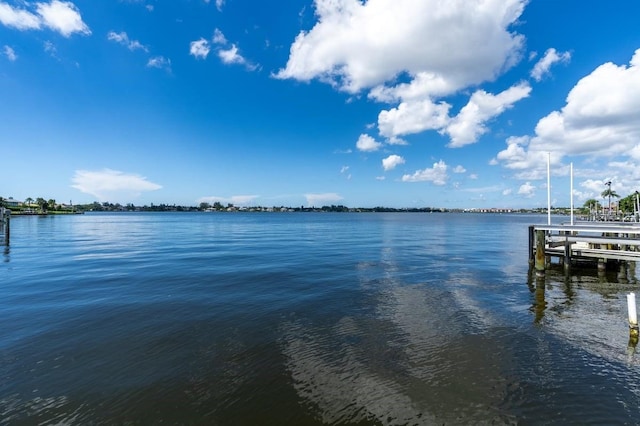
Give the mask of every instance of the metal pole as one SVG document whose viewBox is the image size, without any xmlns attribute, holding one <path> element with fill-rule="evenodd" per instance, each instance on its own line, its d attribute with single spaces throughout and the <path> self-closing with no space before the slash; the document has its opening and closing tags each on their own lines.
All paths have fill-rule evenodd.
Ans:
<svg viewBox="0 0 640 426">
<path fill-rule="evenodd" d="M 548 216 L 548 225 L 551 225 L 551 207 L 550 176 L 550 152 L 548 152 L 547 171 L 547 194 Z"/>
<path fill-rule="evenodd" d="M 573 163 L 571 163 L 570 166 L 570 192 L 571 196 L 570 200 L 571 211 L 570 216 L 571 220 L 570 221 L 571 225 L 574 225 L 574 196 L 573 191 L 574 193 L 573 186 Z"/>
</svg>

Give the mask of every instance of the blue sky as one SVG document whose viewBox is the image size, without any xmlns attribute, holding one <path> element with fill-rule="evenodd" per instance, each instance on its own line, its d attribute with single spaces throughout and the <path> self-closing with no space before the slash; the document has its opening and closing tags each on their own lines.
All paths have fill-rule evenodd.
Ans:
<svg viewBox="0 0 640 426">
<path fill-rule="evenodd" d="M 298 0 L 275 2 L 248 0 L 107 0 L 43 1 L 0 0 L 0 153 L 3 175 L 0 196 L 20 199 L 41 197 L 74 204 L 98 201 L 190 205 L 217 201 L 239 205 L 286 206 L 342 204 L 352 207 L 546 207 L 546 168 L 549 155 L 552 163 L 551 195 L 554 206 L 570 205 L 569 167 L 573 163 L 575 205 L 589 198 L 599 199 L 607 180 L 622 197 L 640 189 L 640 3 L 634 1 L 520 0 Z"/>
</svg>

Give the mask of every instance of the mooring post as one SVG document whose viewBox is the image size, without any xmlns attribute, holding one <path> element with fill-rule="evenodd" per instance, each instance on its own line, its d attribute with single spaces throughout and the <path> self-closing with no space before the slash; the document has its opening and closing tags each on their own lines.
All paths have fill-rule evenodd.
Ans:
<svg viewBox="0 0 640 426">
<path fill-rule="evenodd" d="M 564 268 L 565 272 L 568 272 L 571 268 L 571 244 L 568 239 L 568 236 L 564 237 L 566 238 L 564 246 Z"/>
<path fill-rule="evenodd" d="M 1 222 L 2 226 L 4 229 L 4 242 L 5 246 L 9 246 L 10 236 L 10 210 L 5 208 L 1 208 L 0 217 Z"/>
<path fill-rule="evenodd" d="M 627 295 L 628 317 L 629 326 L 630 332 L 630 343 L 632 343 L 634 347 L 638 342 L 639 330 L 636 310 L 636 306 L 635 293 L 632 292 Z"/>
<path fill-rule="evenodd" d="M 545 230 L 536 230 L 536 239 L 535 262 L 535 269 L 537 274 L 544 274 L 546 266 L 545 245 Z"/>
<path fill-rule="evenodd" d="M 599 258 L 598 261 L 597 265 L 597 269 L 599 273 L 604 273 L 606 269 L 606 259 L 602 258 Z"/>
<path fill-rule="evenodd" d="M 535 229 L 534 225 L 530 225 L 529 228 L 528 234 L 529 246 L 529 264 L 531 267 L 534 263 L 535 258 L 534 257 L 535 234 L 534 228 Z"/>
</svg>

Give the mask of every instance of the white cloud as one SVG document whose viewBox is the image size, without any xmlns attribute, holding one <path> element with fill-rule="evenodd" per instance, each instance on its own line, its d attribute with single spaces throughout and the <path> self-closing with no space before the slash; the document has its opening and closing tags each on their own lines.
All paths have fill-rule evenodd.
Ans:
<svg viewBox="0 0 640 426">
<path fill-rule="evenodd" d="M 335 193 L 324 193 L 318 194 L 312 193 L 304 194 L 307 201 L 307 206 L 315 206 L 320 207 L 328 203 L 332 203 L 337 202 L 343 200 L 343 197 Z"/>
<path fill-rule="evenodd" d="M 41 17 L 42 23 L 53 30 L 57 31 L 65 37 L 69 37 L 71 34 L 76 33 L 87 35 L 92 34 L 89 28 L 82 20 L 79 10 L 73 3 L 56 0 L 53 0 L 49 3 L 37 3 L 37 14 Z"/>
<path fill-rule="evenodd" d="M 148 52 L 147 47 L 142 44 L 137 40 L 130 40 L 126 32 L 117 33 L 111 30 L 107 35 L 107 39 L 115 42 L 127 47 L 130 51 L 138 50 L 142 50 Z"/>
<path fill-rule="evenodd" d="M 147 63 L 147 67 L 162 69 L 164 69 L 169 72 L 171 71 L 171 60 L 162 56 L 156 56 L 151 58 L 150 58 Z"/>
<path fill-rule="evenodd" d="M 405 163 L 405 159 L 402 157 L 394 154 L 387 157 L 382 160 L 382 165 L 385 171 L 388 171 L 393 169 L 399 165 Z"/>
<path fill-rule="evenodd" d="M 511 195 L 512 193 L 512 189 L 506 189 L 502 191 L 502 195 L 505 196 Z"/>
<path fill-rule="evenodd" d="M 225 0 L 215 0 L 216 8 L 220 11 L 222 11 L 222 9 L 225 3 Z"/>
<path fill-rule="evenodd" d="M 213 34 L 212 42 L 215 44 L 223 45 L 227 44 L 227 41 L 223 33 L 217 28 L 214 31 L 214 36 Z"/>
<path fill-rule="evenodd" d="M 57 49 L 55 45 L 50 41 L 45 41 L 43 47 L 44 51 L 54 58 L 57 58 Z"/>
<path fill-rule="evenodd" d="M 42 24 L 41 18 L 38 16 L 26 10 L 15 8 L 5 3 L 0 3 L 0 22 L 5 26 L 14 28 L 19 30 L 40 29 Z"/>
<path fill-rule="evenodd" d="M 490 94 L 482 90 L 476 91 L 471 97 L 468 103 L 464 106 L 456 117 L 451 120 L 451 121 L 443 131 L 451 137 L 450 147 L 461 147 L 465 145 L 477 142 L 479 136 L 487 132 L 485 122 L 497 116 L 509 108 L 516 102 L 529 96 L 531 89 L 527 83 L 520 83 L 496 95 Z"/>
<path fill-rule="evenodd" d="M 535 194 L 536 187 L 532 185 L 528 182 L 527 182 L 520 186 L 518 190 L 518 194 L 523 196 L 526 198 L 532 198 Z"/>
<path fill-rule="evenodd" d="M 14 49 L 7 45 L 6 44 L 3 48 L 4 55 L 6 56 L 8 60 L 12 62 L 16 61 L 18 56 L 17 55 L 14 50 Z"/>
<path fill-rule="evenodd" d="M 582 155 L 594 158 L 604 157 L 609 158 L 620 156 L 622 160 L 629 158 L 637 159 L 640 151 L 640 65 L 640 48 L 634 54 L 628 66 L 605 63 L 577 82 L 567 96 L 565 106 L 559 111 L 553 111 L 537 122 L 534 137 L 509 138 L 507 149 L 499 153 L 495 158 L 507 168 L 523 170 L 546 164 L 546 153 L 551 152 L 552 164 L 559 163 L 565 155 Z"/>
<path fill-rule="evenodd" d="M 453 171 L 454 173 L 461 174 L 466 172 L 466 170 L 463 166 L 459 165 L 453 169 Z"/>
<path fill-rule="evenodd" d="M 361 151 L 370 152 L 376 151 L 382 147 L 382 143 L 378 142 L 372 137 L 366 134 L 361 134 L 358 139 L 356 143 L 356 148 Z"/>
<path fill-rule="evenodd" d="M 549 48 L 545 53 L 544 57 L 539 60 L 535 65 L 530 73 L 532 78 L 533 78 L 537 81 L 541 81 L 544 76 L 549 73 L 551 66 L 558 62 L 563 63 L 568 63 L 571 58 L 571 54 L 568 52 L 563 52 L 561 53 L 557 52 L 555 48 Z"/>
<path fill-rule="evenodd" d="M 442 159 L 438 162 L 433 164 L 433 167 L 422 170 L 418 170 L 412 175 L 407 174 L 402 177 L 402 182 L 414 182 L 429 181 L 437 185 L 445 185 L 448 177 L 447 172 L 448 167 Z"/>
<path fill-rule="evenodd" d="M 198 39 L 200 40 L 192 41 L 190 44 L 190 54 L 197 58 L 206 59 L 210 51 L 210 46 L 208 41 L 203 38 Z"/>
<path fill-rule="evenodd" d="M 228 64 L 246 64 L 247 62 L 245 58 L 239 53 L 239 50 L 235 44 L 232 44 L 230 48 L 226 49 L 219 49 L 218 54 L 223 63 Z"/>
<path fill-rule="evenodd" d="M 36 3 L 35 13 L 24 9 L 19 9 L 5 3 L 0 3 L 0 24 L 20 30 L 37 30 L 45 26 L 67 37 L 75 33 L 87 35 L 92 34 L 89 28 L 83 21 L 79 10 L 73 3 L 59 0 L 53 0 L 47 3 Z M 31 3 L 24 2 L 24 5 L 31 6 Z"/>
<path fill-rule="evenodd" d="M 353 93 L 391 81 L 401 73 L 406 72 L 413 76 L 426 72 L 445 79 L 453 87 L 463 87 L 493 79 L 501 70 L 513 64 L 523 44 L 523 38 L 507 29 L 522 13 L 525 2 L 521 0 L 494 1 L 490 0 L 472 2 L 428 0 L 369 1 L 364 3 L 358 0 L 315 0 L 318 23 L 309 31 L 299 33 L 292 46 L 287 66 L 276 74 L 280 78 L 291 78 L 306 81 L 316 78 L 331 82 L 341 89 Z"/>
<path fill-rule="evenodd" d="M 162 188 L 162 186 L 147 180 L 147 178 L 139 175 L 126 173 L 109 169 L 104 169 L 99 171 L 77 170 L 72 180 L 72 187 L 77 189 L 83 192 L 94 196 L 100 201 L 129 201 L 138 197 L 144 192 L 157 190 Z"/>
<path fill-rule="evenodd" d="M 449 120 L 448 115 L 450 105 L 444 102 L 436 104 L 428 98 L 427 100 L 403 102 L 398 107 L 381 111 L 378 117 L 378 126 L 381 135 L 390 138 L 405 135 L 419 133 L 426 130 L 437 130 L 446 126 Z"/>
</svg>

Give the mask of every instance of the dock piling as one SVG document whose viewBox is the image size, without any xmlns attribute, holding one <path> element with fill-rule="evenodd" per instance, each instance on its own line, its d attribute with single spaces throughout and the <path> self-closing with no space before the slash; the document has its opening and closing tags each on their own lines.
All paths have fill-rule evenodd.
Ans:
<svg viewBox="0 0 640 426">
<path fill-rule="evenodd" d="M 0 229 L 4 231 L 4 245 L 9 247 L 10 241 L 10 221 L 11 211 L 3 207 L 0 207 Z"/>
<path fill-rule="evenodd" d="M 546 265 L 545 244 L 545 235 L 546 231 L 542 230 L 535 230 L 536 241 L 535 258 L 535 266 L 536 274 L 541 275 L 545 274 Z"/>
</svg>

